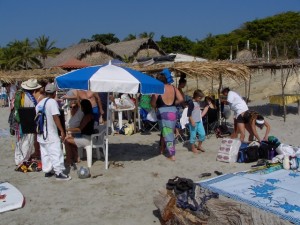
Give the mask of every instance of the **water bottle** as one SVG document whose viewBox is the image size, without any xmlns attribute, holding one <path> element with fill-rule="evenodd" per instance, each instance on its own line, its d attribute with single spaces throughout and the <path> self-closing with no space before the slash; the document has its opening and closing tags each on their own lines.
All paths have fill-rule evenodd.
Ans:
<svg viewBox="0 0 300 225">
<path fill-rule="evenodd" d="M 272 160 L 275 156 L 275 151 L 273 147 L 272 146 L 271 150 L 268 151 L 268 160 Z"/>
</svg>

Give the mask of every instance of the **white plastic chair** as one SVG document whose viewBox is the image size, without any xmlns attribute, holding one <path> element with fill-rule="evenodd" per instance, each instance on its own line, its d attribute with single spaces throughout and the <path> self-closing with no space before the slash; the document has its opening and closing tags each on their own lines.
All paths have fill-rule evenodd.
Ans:
<svg viewBox="0 0 300 225">
<path fill-rule="evenodd" d="M 97 158 L 99 160 L 101 159 L 101 155 L 100 148 L 102 148 L 102 152 L 105 158 L 105 164 L 107 164 L 108 160 L 108 151 L 106 148 L 106 138 L 105 140 L 106 134 L 106 126 L 104 125 L 100 125 L 96 127 L 95 126 L 95 130 L 98 130 L 98 133 L 94 134 L 91 135 L 91 141 L 90 145 L 84 147 L 85 151 L 86 149 L 87 162 L 87 166 L 90 168 L 92 165 L 92 150 L 96 148 L 96 152 Z M 107 166 L 109 165 L 105 165 L 105 168 L 109 167 Z"/>
</svg>

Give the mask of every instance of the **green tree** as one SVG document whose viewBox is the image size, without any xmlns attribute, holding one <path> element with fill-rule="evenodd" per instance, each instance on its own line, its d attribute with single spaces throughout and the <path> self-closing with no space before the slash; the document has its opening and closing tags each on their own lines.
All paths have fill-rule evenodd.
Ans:
<svg viewBox="0 0 300 225">
<path fill-rule="evenodd" d="M 162 36 L 159 42 L 157 42 L 157 43 L 162 50 L 167 53 L 181 53 L 192 54 L 192 50 L 194 46 L 194 42 L 185 37 L 179 36 L 168 37 Z"/>
<path fill-rule="evenodd" d="M 127 41 L 134 40 L 136 39 L 136 35 L 132 34 L 129 34 L 128 36 L 123 39 L 123 41 Z"/>
<path fill-rule="evenodd" d="M 139 34 L 139 38 L 149 38 L 153 39 L 155 35 L 155 33 L 153 32 L 148 32 L 150 33 L 144 32 L 143 32 Z"/>
<path fill-rule="evenodd" d="M 12 52 L 12 57 L 9 61 L 9 66 L 13 69 L 22 69 L 37 68 L 42 66 L 40 61 L 37 57 L 37 55 L 36 50 L 31 46 L 33 45 L 27 37 L 24 41 L 19 41 L 9 42 L 8 46 Z"/>
<path fill-rule="evenodd" d="M 38 56 L 41 57 L 41 58 L 43 62 L 43 66 L 45 66 L 45 60 L 46 60 L 48 56 L 53 56 L 56 54 L 56 50 L 54 46 L 55 42 L 55 41 L 50 42 L 50 39 L 44 35 L 41 36 L 35 39 L 36 49 Z"/>
<path fill-rule="evenodd" d="M 96 34 L 92 36 L 92 41 L 97 41 L 103 44 L 104 45 L 108 45 L 113 43 L 117 43 L 121 41 L 116 37 L 115 38 L 115 34 L 109 33 L 107 34 Z"/>
</svg>

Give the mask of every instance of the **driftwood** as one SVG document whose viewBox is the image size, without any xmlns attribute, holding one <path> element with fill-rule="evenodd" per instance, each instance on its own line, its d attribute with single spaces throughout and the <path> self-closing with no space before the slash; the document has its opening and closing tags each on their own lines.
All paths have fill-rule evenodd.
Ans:
<svg viewBox="0 0 300 225">
<path fill-rule="evenodd" d="M 285 220 L 280 219 L 279 217 L 273 214 L 245 204 L 220 196 L 220 198 L 216 199 L 211 199 L 206 202 L 205 212 L 201 213 L 194 213 L 188 210 L 184 210 L 180 208 L 176 207 L 176 198 L 171 191 L 164 190 L 160 190 L 154 198 L 154 203 L 158 209 L 160 213 L 161 217 L 161 223 L 165 225 L 187 225 L 191 224 L 204 225 L 219 225 L 223 224 L 230 225 L 291 225 L 291 223 Z"/>
</svg>

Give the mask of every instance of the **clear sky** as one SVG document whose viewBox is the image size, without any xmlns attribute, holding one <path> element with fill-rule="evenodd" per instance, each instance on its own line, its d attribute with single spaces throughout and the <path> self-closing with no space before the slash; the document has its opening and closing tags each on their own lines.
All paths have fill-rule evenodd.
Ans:
<svg viewBox="0 0 300 225">
<path fill-rule="evenodd" d="M 210 33 L 214 35 L 226 33 L 239 28 L 243 23 L 251 21 L 255 19 L 260 19 L 280 13 L 290 11 L 300 12 L 300 0 L 181 0 L 153 0 L 149 1 L 137 0 L 25 0 L 0 0 L 0 46 L 5 47 L 10 41 L 29 39 L 33 41 L 38 37 L 42 35 L 49 36 L 50 40 L 56 42 L 55 46 L 62 48 L 78 43 L 83 38 L 89 39 L 93 34 L 101 34 L 112 33 L 121 40 L 128 36 L 128 34 L 139 34 L 143 32 L 155 32 L 154 40 L 160 40 L 161 35 L 168 37 L 180 35 L 188 38 L 193 41 L 204 39 Z"/>
</svg>

